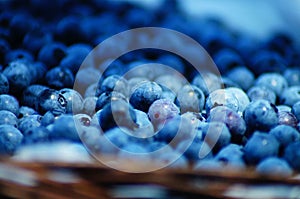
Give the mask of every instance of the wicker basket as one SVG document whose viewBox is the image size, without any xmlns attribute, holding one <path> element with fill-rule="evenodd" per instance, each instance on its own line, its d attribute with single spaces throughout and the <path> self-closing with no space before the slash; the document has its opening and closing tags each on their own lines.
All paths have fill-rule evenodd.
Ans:
<svg viewBox="0 0 300 199">
<path fill-rule="evenodd" d="M 0 167 L 0 194 L 1 198 L 41 198 L 49 199 L 80 198 L 181 198 L 282 198 L 300 198 L 300 179 L 296 174 L 292 178 L 284 179 L 276 176 L 270 177 L 257 175 L 252 168 L 243 171 L 225 170 L 216 172 L 208 171 L 194 171 L 190 169 L 181 170 L 167 168 L 152 172 L 144 173 L 128 173 L 115 170 L 107 167 L 99 163 L 79 163 L 74 164 L 58 162 L 17 162 L 10 159 L 2 159 Z M 128 166 L 146 166 L 136 163 L 132 163 L 128 162 Z"/>
</svg>

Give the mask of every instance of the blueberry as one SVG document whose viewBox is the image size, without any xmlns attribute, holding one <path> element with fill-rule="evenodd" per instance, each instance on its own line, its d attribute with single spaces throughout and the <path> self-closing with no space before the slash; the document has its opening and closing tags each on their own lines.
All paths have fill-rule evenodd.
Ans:
<svg viewBox="0 0 300 199">
<path fill-rule="evenodd" d="M 5 110 L 0 110 L 0 125 L 5 124 L 13 126 L 17 128 L 18 126 L 18 119 L 15 114 L 9 111 Z"/>
<path fill-rule="evenodd" d="M 175 101 L 176 103 L 180 108 L 181 115 L 182 114 L 186 112 L 201 112 L 203 109 L 205 101 L 205 97 L 203 91 L 196 87 L 197 86 L 184 85 L 179 91 L 178 89 L 177 95 Z"/>
<path fill-rule="evenodd" d="M 4 69 L 3 74 L 4 75 L 6 76 L 9 82 L 9 84 L 10 92 L 19 94 L 20 93 L 31 84 L 32 80 L 32 76 L 26 62 L 18 60 L 16 61 L 10 62 L 8 66 Z"/>
<path fill-rule="evenodd" d="M 202 90 L 206 97 L 209 93 L 210 93 L 218 89 L 221 89 L 222 87 L 222 83 L 220 78 L 216 75 L 212 73 L 204 73 L 196 75 L 192 81 L 192 84 L 196 86 Z"/>
<path fill-rule="evenodd" d="M 253 101 L 261 99 L 266 100 L 273 104 L 275 104 L 276 100 L 276 96 L 275 92 L 265 87 L 261 86 L 253 86 L 248 90 L 247 94 L 251 101 Z"/>
<path fill-rule="evenodd" d="M 296 127 L 298 122 L 298 121 L 294 114 L 288 111 L 278 111 L 278 124 L 282 124 L 287 125 L 294 127 Z"/>
<path fill-rule="evenodd" d="M 133 129 L 137 127 L 136 120 L 136 116 L 134 111 L 131 105 L 123 100 L 117 99 L 118 100 L 114 100 L 110 103 L 103 107 L 102 111 L 100 112 L 99 119 L 99 123 L 103 131 L 105 131 L 116 126 L 122 126 L 126 127 L 130 129 Z"/>
<path fill-rule="evenodd" d="M 234 82 L 238 84 L 244 91 L 248 90 L 253 84 L 255 79 L 254 75 L 247 67 L 243 66 L 239 66 L 232 69 L 233 70 L 228 71 L 227 76 L 230 79 Z"/>
<path fill-rule="evenodd" d="M 266 87 L 273 91 L 274 91 L 277 96 L 280 96 L 283 91 L 288 87 L 288 84 L 286 80 L 281 74 L 277 73 L 266 73 L 261 75 L 256 79 L 255 84 L 257 86 L 261 86 Z"/>
<path fill-rule="evenodd" d="M 287 81 L 289 86 L 300 86 L 300 69 L 298 68 L 287 68 L 284 72 L 283 77 L 284 75 L 284 77 Z"/>
<path fill-rule="evenodd" d="M 279 125 L 274 128 L 270 130 L 269 134 L 274 135 L 275 137 L 282 146 L 285 147 L 292 143 L 293 142 L 300 141 L 300 135 L 298 131 L 294 128 L 290 126 L 286 125 Z"/>
<path fill-rule="evenodd" d="M 62 114 L 66 112 L 67 101 L 63 96 L 62 94 L 61 94 L 57 91 L 53 89 L 44 89 L 38 96 L 38 104 L 36 109 L 37 109 L 39 113 L 43 114 L 47 112 L 47 111 L 51 111 L 54 115 L 58 115 Z"/>
<path fill-rule="evenodd" d="M 97 97 L 86 97 L 83 102 L 83 113 L 85 113 L 91 116 L 94 115 L 96 107 L 97 99 Z"/>
<path fill-rule="evenodd" d="M 74 76 L 72 72 L 67 68 L 58 67 L 54 67 L 56 68 L 53 68 L 46 73 L 46 75 L 45 79 L 48 86 L 55 89 L 70 88 L 73 86 L 74 82 Z"/>
<path fill-rule="evenodd" d="M 221 162 L 227 166 L 234 168 L 238 168 L 240 169 L 245 167 L 245 163 L 243 159 L 243 154 L 244 156 L 243 149 L 240 145 L 234 144 L 229 144 L 229 145 L 225 147 L 218 152 L 215 157 L 215 159 Z"/>
<path fill-rule="evenodd" d="M 69 46 L 67 50 L 67 55 L 61 60 L 60 65 L 64 68 L 68 68 L 74 73 L 76 73 L 80 67 L 86 57 L 92 49 L 89 45 L 85 44 L 75 44 L 70 46 Z"/>
<path fill-rule="evenodd" d="M 66 100 L 67 104 L 66 109 L 66 113 L 74 113 L 72 114 L 80 113 L 82 111 L 83 107 L 83 100 L 81 95 L 76 91 L 72 89 L 66 88 L 59 90 L 59 92 Z"/>
<path fill-rule="evenodd" d="M 41 124 L 42 116 L 40 115 L 32 115 L 25 117 L 19 120 L 19 125 L 18 129 L 26 136 L 30 129 L 35 128 L 41 126 Z"/>
<path fill-rule="evenodd" d="M 300 121 L 300 101 L 299 101 L 295 103 L 294 103 L 292 107 L 292 112 L 299 121 Z"/>
<path fill-rule="evenodd" d="M 258 100 L 251 102 L 246 108 L 244 114 L 244 118 L 248 127 L 253 129 L 267 131 L 274 127 L 279 123 L 278 114 L 276 107 L 269 102 L 265 100 Z"/>
<path fill-rule="evenodd" d="M 177 151 L 184 154 L 185 157 L 192 161 L 198 161 L 204 159 L 209 159 L 213 158 L 212 150 L 211 147 L 205 142 L 197 140 L 199 139 L 194 139 L 192 143 L 189 145 L 187 145 L 191 142 L 188 140 L 183 141 L 179 143 L 179 144 L 176 148 Z"/>
<path fill-rule="evenodd" d="M 0 94 L 0 110 L 5 110 L 9 111 L 13 113 L 17 116 L 18 116 L 19 110 L 19 103 L 16 98 L 10 95 L 6 94 L 2 94 L 1 96 Z"/>
<path fill-rule="evenodd" d="M 81 26 L 80 20 L 81 19 L 74 16 L 66 16 L 66 17 L 60 20 L 56 27 L 55 35 L 58 40 L 62 41 L 68 45 L 73 43 L 84 42 L 87 40 L 85 33 Z"/>
<path fill-rule="evenodd" d="M 35 54 L 46 44 L 51 42 L 52 41 L 51 34 L 44 31 L 40 29 L 35 29 L 31 31 L 26 33 L 23 40 L 23 46 L 30 51 Z"/>
<path fill-rule="evenodd" d="M 195 133 L 192 128 L 193 128 L 191 121 L 184 117 L 182 117 L 178 115 L 166 121 L 164 125 L 154 136 L 155 140 L 157 141 L 169 143 L 173 140 L 175 140 L 173 144 L 177 144 L 175 143 L 180 141 L 180 140 L 189 138 Z M 174 139 L 176 136 L 176 140 Z"/>
<path fill-rule="evenodd" d="M 0 74 L 0 94 L 7 94 L 9 91 L 9 82 L 5 75 L 4 76 L 1 72 Z"/>
<path fill-rule="evenodd" d="M 38 104 L 39 99 L 38 98 L 41 93 L 45 90 L 49 88 L 47 87 L 42 85 L 34 84 L 27 87 L 23 92 L 22 99 L 22 103 L 25 107 L 26 106 L 33 108 L 36 108 Z"/>
<path fill-rule="evenodd" d="M 41 120 L 41 125 L 46 127 L 47 126 L 54 123 L 54 122 L 57 118 L 58 117 L 54 115 L 51 111 L 47 111 L 43 116 Z"/>
<path fill-rule="evenodd" d="M 283 159 L 275 157 L 269 157 L 259 163 L 256 168 L 256 172 L 260 174 L 260 175 L 269 176 L 274 176 L 287 177 L 291 176 L 293 172 L 288 163 Z"/>
<path fill-rule="evenodd" d="M 99 83 L 96 92 L 96 96 L 100 96 L 103 92 L 109 93 L 113 91 L 119 92 L 126 96 L 128 96 L 128 84 L 127 80 L 120 76 L 116 75 L 106 77 L 103 81 L 99 81 Z"/>
<path fill-rule="evenodd" d="M 117 147 L 122 148 L 127 145 L 129 138 L 129 136 L 121 129 L 117 127 L 115 127 L 105 132 L 104 136 L 114 145 Z"/>
<path fill-rule="evenodd" d="M 247 126 L 244 120 L 238 113 L 231 109 L 225 106 L 218 106 L 212 109 L 211 110 L 209 116 L 207 120 L 210 122 L 221 122 L 225 123 L 231 133 L 232 137 L 232 141 L 238 142 L 244 135 L 246 131 Z"/>
<path fill-rule="evenodd" d="M 171 101 L 167 99 L 161 99 L 154 101 L 151 105 L 148 112 L 148 115 L 152 123 L 155 127 L 157 127 L 164 124 L 166 120 L 170 119 L 176 116 L 177 115 L 179 115 L 179 110 L 177 106 Z"/>
<path fill-rule="evenodd" d="M 250 138 L 246 144 L 244 148 L 245 160 L 250 164 L 256 164 L 268 157 L 276 156 L 278 155 L 279 147 L 279 143 L 275 137 L 273 135 L 264 133 L 256 132 L 254 132 L 254 133 Z"/>
<path fill-rule="evenodd" d="M 27 66 L 32 76 L 31 83 L 44 83 L 44 78 L 47 71 L 47 68 L 45 64 L 41 62 L 33 62 L 35 63 L 31 63 L 27 64 Z"/>
<path fill-rule="evenodd" d="M 33 109 L 29 107 L 25 106 L 21 106 L 19 109 L 19 113 L 18 118 L 21 119 L 30 115 L 37 114 L 37 112 Z"/>
<path fill-rule="evenodd" d="M 233 50 L 224 48 L 216 53 L 215 55 L 214 53 L 213 59 L 214 61 L 221 73 L 223 73 L 237 66 L 245 65 L 244 64 L 244 62 L 240 55 L 234 51 Z"/>
<path fill-rule="evenodd" d="M 220 122 L 210 122 L 202 129 L 203 133 L 204 140 L 214 151 L 218 151 L 222 148 L 230 144 L 231 136 L 230 132 L 226 125 L 224 123 Z"/>
<path fill-rule="evenodd" d="M 280 98 L 281 103 L 292 107 L 296 102 L 300 101 L 300 86 L 293 86 L 291 87 L 290 87 L 284 90 L 281 95 L 281 100 Z"/>
<path fill-rule="evenodd" d="M 284 152 L 284 156 L 283 156 L 285 160 L 289 163 L 292 168 L 299 171 L 300 169 L 300 151 L 298 150 L 300 146 L 300 142 L 298 141 L 299 142 L 294 142 L 290 144 L 286 147 Z"/>
<path fill-rule="evenodd" d="M 283 59 L 278 53 L 264 50 L 260 51 L 259 51 L 253 56 L 252 57 L 251 62 L 249 66 L 253 72 L 257 75 L 268 72 L 277 72 L 279 73 L 284 71 L 286 67 L 286 60 Z"/>
<path fill-rule="evenodd" d="M 250 102 L 250 101 L 247 95 L 242 89 L 230 87 L 231 88 L 226 88 L 226 90 L 230 92 L 235 96 L 238 101 L 238 110 L 237 110 L 242 116 L 242 114 Z"/>
<path fill-rule="evenodd" d="M 0 153 L 5 154 L 12 155 L 20 144 L 21 144 L 23 137 L 22 133 L 16 128 L 13 126 L 5 124 L 1 125 L 0 126 Z"/>
<path fill-rule="evenodd" d="M 53 139 L 65 139 L 77 142 L 81 141 L 80 140 L 74 119 L 72 115 L 68 115 L 66 114 L 61 116 L 52 124 L 54 125 L 52 131 L 50 131 L 50 137 Z"/>
<path fill-rule="evenodd" d="M 26 136 L 24 136 L 23 143 L 24 144 L 42 143 L 50 141 L 49 140 L 50 132 L 47 128 L 43 126 L 38 126 L 40 127 L 31 128 L 26 132 Z"/>
<path fill-rule="evenodd" d="M 136 89 L 135 89 L 130 97 L 130 102 L 133 107 L 142 111 L 147 112 L 148 112 L 149 108 L 153 102 L 161 98 L 162 93 L 162 89 L 157 83 L 153 82 L 142 82 L 142 83 L 138 85 Z"/>
<path fill-rule="evenodd" d="M 10 21 L 9 25 L 10 29 L 10 35 L 13 41 L 17 44 L 19 44 L 23 39 L 23 38 L 27 32 L 31 31 L 36 25 L 36 22 L 28 15 L 24 13 L 20 13 L 15 15 L 14 15 Z"/>
<path fill-rule="evenodd" d="M 96 102 L 96 105 L 95 110 L 97 111 L 101 109 L 107 104 L 111 102 L 111 100 L 115 100 L 118 99 L 122 100 L 127 101 L 127 98 L 122 93 L 115 91 L 111 91 L 113 92 L 105 92 L 101 94 L 98 98 Z"/>
<path fill-rule="evenodd" d="M 230 91 L 226 89 L 217 89 L 208 95 L 205 106 L 207 114 L 208 113 L 209 113 L 211 109 L 217 106 L 225 106 L 230 108 L 235 111 L 238 111 L 239 109 L 239 102 L 235 95 Z"/>
<path fill-rule="evenodd" d="M 38 60 L 42 62 L 49 68 L 51 68 L 58 65 L 62 59 L 63 58 L 65 57 L 66 53 L 66 46 L 61 43 L 56 42 L 52 42 L 52 43 L 45 44 L 41 49 L 38 54 Z"/>
</svg>

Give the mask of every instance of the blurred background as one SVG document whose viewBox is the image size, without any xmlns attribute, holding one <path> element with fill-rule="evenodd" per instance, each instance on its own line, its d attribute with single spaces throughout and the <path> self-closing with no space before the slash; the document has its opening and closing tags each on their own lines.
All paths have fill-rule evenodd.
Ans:
<svg viewBox="0 0 300 199">
<path fill-rule="evenodd" d="M 300 38 L 299 34 L 300 30 L 300 14 L 299 10 L 300 6 L 300 0 L 292 0 L 288 1 L 280 0 L 253 0 L 249 1 L 231 0 L 177 0 L 179 7 L 179 9 L 189 17 L 196 19 L 205 16 L 209 16 L 219 18 L 227 24 L 231 28 L 237 31 L 245 32 L 260 39 L 264 39 L 274 32 L 281 31 L 286 31 L 293 37 L 298 44 L 300 43 Z M 138 4 L 151 9 L 161 6 L 164 0 L 110 0 L 113 1 L 126 1 Z M 169 0 L 171 2 L 176 0 Z"/>
</svg>

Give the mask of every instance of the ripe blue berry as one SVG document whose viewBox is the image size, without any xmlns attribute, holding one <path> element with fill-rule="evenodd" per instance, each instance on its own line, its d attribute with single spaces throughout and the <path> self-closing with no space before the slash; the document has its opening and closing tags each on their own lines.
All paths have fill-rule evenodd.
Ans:
<svg viewBox="0 0 300 199">
<path fill-rule="evenodd" d="M 56 68 L 53 68 L 46 73 L 46 75 L 45 79 L 48 86 L 51 87 L 55 89 L 70 88 L 73 86 L 74 82 L 74 76 L 72 72 L 67 68 L 58 67 L 54 67 Z"/>
<path fill-rule="evenodd" d="M 43 46 L 39 52 L 38 56 L 38 60 L 42 62 L 49 68 L 56 66 L 60 63 L 61 59 L 65 56 L 66 52 L 66 46 L 61 43 L 55 42 L 51 42 L 53 43 L 48 43 Z"/>
<path fill-rule="evenodd" d="M 32 76 L 26 62 L 18 60 L 16 61 L 10 62 L 8 66 L 4 69 L 3 74 L 4 75 L 5 75 L 9 82 L 9 84 L 10 92 L 15 93 L 17 94 L 22 93 L 23 90 L 29 86 L 32 81 Z"/>
<path fill-rule="evenodd" d="M 19 123 L 19 127 L 18 128 L 23 134 L 24 135 L 26 136 L 28 131 L 32 129 L 33 128 L 35 128 L 41 126 L 41 124 L 42 116 L 40 115 L 32 115 L 25 117 L 21 119 L 20 119 Z"/>
<path fill-rule="evenodd" d="M 59 90 L 59 92 L 66 100 L 67 104 L 66 109 L 66 113 L 74 113 L 72 114 L 80 113 L 82 111 L 83 107 L 83 100 L 81 95 L 76 91 L 72 89 L 66 88 L 62 88 L 64 89 Z"/>
<path fill-rule="evenodd" d="M 67 101 L 63 96 L 62 94 L 61 94 L 57 91 L 53 89 L 44 89 L 38 96 L 38 104 L 36 109 L 37 109 L 39 113 L 43 114 L 47 112 L 47 111 L 51 111 L 54 115 L 58 115 L 62 114 L 66 112 Z"/>
<path fill-rule="evenodd" d="M 0 110 L 5 110 L 9 111 L 13 113 L 14 113 L 17 117 L 19 113 L 19 103 L 16 98 L 10 95 L 5 94 L 1 94 L 3 95 L 0 95 Z"/>
<path fill-rule="evenodd" d="M 292 107 L 296 102 L 300 101 L 300 86 L 294 86 L 290 87 L 284 90 L 282 94 L 281 93 L 281 97 L 280 99 L 281 103 Z"/>
<path fill-rule="evenodd" d="M 278 111 L 278 124 L 283 125 L 288 125 L 292 127 L 296 127 L 298 123 L 298 121 L 294 114 L 289 111 Z"/>
<path fill-rule="evenodd" d="M 142 82 L 142 83 L 138 85 L 136 89 L 135 89 L 130 97 L 130 102 L 133 107 L 142 111 L 147 112 L 148 112 L 149 108 L 153 102 L 161 98 L 162 93 L 162 89 L 157 83 L 153 82 Z"/>
<path fill-rule="evenodd" d="M 179 91 L 178 89 L 177 95 L 175 100 L 177 105 L 181 108 L 180 109 L 181 114 L 183 114 L 186 112 L 196 112 L 198 113 L 202 111 L 204 106 L 205 101 L 205 97 L 203 92 L 198 88 L 196 86 L 184 85 Z"/>
<path fill-rule="evenodd" d="M 286 80 L 281 74 L 277 73 L 266 73 L 261 75 L 260 75 L 255 82 L 256 87 L 257 86 L 261 86 L 266 87 L 273 91 L 274 91 L 277 96 L 280 96 L 283 91 L 288 87 L 288 84 Z"/>
<path fill-rule="evenodd" d="M 283 75 L 287 81 L 289 86 L 300 86 L 300 69 L 298 68 L 288 68 L 284 71 L 284 75 Z"/>
<path fill-rule="evenodd" d="M 246 108 L 244 114 L 244 118 L 248 126 L 253 129 L 267 131 L 274 127 L 278 124 L 279 120 L 278 119 L 278 113 L 276 107 L 269 102 L 265 100 L 258 100 L 251 102 Z"/>
<path fill-rule="evenodd" d="M 276 100 L 276 96 L 275 92 L 271 90 L 266 87 L 260 86 L 252 86 L 247 92 L 247 94 L 251 101 L 253 101 L 261 99 L 266 100 L 273 104 L 275 104 Z"/>
<path fill-rule="evenodd" d="M 0 125 L 5 124 L 11 125 L 17 128 L 18 126 L 18 119 L 15 114 L 9 111 L 5 110 L 0 110 Z"/>
<path fill-rule="evenodd" d="M 240 145 L 234 144 L 229 144 L 229 145 L 220 150 L 215 157 L 215 159 L 221 162 L 227 166 L 234 168 L 238 168 L 241 169 L 245 167 L 245 163 L 243 159 L 244 154 L 243 149 Z"/>
<path fill-rule="evenodd" d="M 218 89 L 209 94 L 209 95 L 206 101 L 206 103 L 205 105 L 207 113 L 209 113 L 211 109 L 217 106 L 225 106 L 232 109 L 232 110 L 237 111 L 239 110 L 239 102 L 235 95 L 230 91 L 226 89 Z"/>
<path fill-rule="evenodd" d="M 237 84 L 245 91 L 246 91 L 253 85 L 254 81 L 255 78 L 253 73 L 246 67 L 244 66 L 239 66 L 241 67 L 236 67 L 228 72 L 227 75 L 228 78 Z"/>
<path fill-rule="evenodd" d="M 298 142 L 294 142 L 290 144 L 286 147 L 284 152 L 284 156 L 283 156 L 285 160 L 289 163 L 292 168 L 299 171 L 300 169 L 300 152 L 299 150 L 300 144 L 299 140 Z"/>
<path fill-rule="evenodd" d="M 210 122 L 222 122 L 226 124 L 228 128 L 231 133 L 232 137 L 233 140 L 238 141 L 244 136 L 247 127 L 245 122 L 243 118 L 236 112 L 229 108 L 225 106 L 218 106 L 210 110 L 209 116 L 207 120 Z"/>
<path fill-rule="evenodd" d="M 291 143 L 298 141 L 300 141 L 300 135 L 298 131 L 294 128 L 290 126 L 286 125 L 279 125 L 274 128 L 270 130 L 269 134 L 274 135 L 275 137 L 283 147 L 285 147 L 289 145 Z"/>
<path fill-rule="evenodd" d="M 215 151 L 218 151 L 229 144 L 230 144 L 231 136 L 230 132 L 226 125 L 227 124 L 225 124 L 221 122 L 210 122 L 202 128 L 204 141 Z"/>
<path fill-rule="evenodd" d="M 269 157 L 259 163 L 256 168 L 256 172 L 260 174 L 260 175 L 269 176 L 274 176 L 287 177 L 291 176 L 293 172 L 291 168 L 287 162 L 283 159 L 275 157 Z"/>
<path fill-rule="evenodd" d="M 90 97 L 86 97 L 83 102 L 83 112 L 91 116 L 95 114 L 96 105 L 97 101 L 97 97 L 93 97 L 94 96 Z"/>
<path fill-rule="evenodd" d="M 128 84 L 127 80 L 120 76 L 116 75 L 106 77 L 103 81 L 99 81 L 98 86 L 96 92 L 96 96 L 100 96 L 103 92 L 109 93 L 113 91 L 119 92 L 126 96 L 128 96 Z"/>
<path fill-rule="evenodd" d="M 130 129 L 133 129 L 137 127 L 136 120 L 136 116 L 134 111 L 131 105 L 127 102 L 123 100 L 117 99 L 112 101 L 109 104 L 105 105 L 100 113 L 99 118 L 99 123 L 103 131 L 105 131 L 116 126 L 121 126 L 126 127 Z"/>
<path fill-rule="evenodd" d="M 13 126 L 5 124 L 1 125 L 0 126 L 0 153 L 5 154 L 12 155 L 19 145 L 21 144 L 23 137 L 22 133 L 16 128 Z"/>
<path fill-rule="evenodd" d="M 279 143 L 277 140 L 273 135 L 264 133 L 256 132 L 251 136 L 251 137 L 246 144 L 244 148 L 245 160 L 250 164 L 256 164 L 268 157 L 277 156 L 279 151 Z"/>
<path fill-rule="evenodd" d="M 165 121 L 174 117 L 179 114 L 179 110 L 177 106 L 171 101 L 167 99 L 161 99 L 154 101 L 151 105 L 148 112 L 148 115 L 152 123 L 155 127 L 157 127 L 165 123 Z"/>
</svg>

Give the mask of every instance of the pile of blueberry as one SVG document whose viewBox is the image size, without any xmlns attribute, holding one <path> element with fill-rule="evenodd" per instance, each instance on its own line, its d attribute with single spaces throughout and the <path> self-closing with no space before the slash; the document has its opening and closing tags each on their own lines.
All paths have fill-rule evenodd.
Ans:
<svg viewBox="0 0 300 199">
<path fill-rule="evenodd" d="M 290 176 L 300 168 L 300 51 L 291 38 L 284 32 L 276 32 L 266 40 L 260 40 L 249 35 L 231 30 L 219 19 L 207 18 L 193 20 L 189 19 L 179 11 L 176 1 L 165 1 L 161 7 L 150 10 L 134 5 L 117 1 L 92 0 L 88 1 L 58 0 L 46 1 L 34 0 L 0 1 L 0 154 L 20 158 L 34 154 L 42 154 L 50 160 L 63 154 L 53 152 L 52 146 L 59 148 L 57 143 L 70 143 L 74 145 L 73 150 L 85 151 L 85 148 L 94 154 L 104 154 L 130 159 L 132 154 L 147 154 L 143 158 L 155 162 L 162 162 L 171 167 L 218 170 L 225 168 L 243 169 L 247 166 L 254 166 L 259 173 L 266 175 L 277 175 Z M 212 73 L 200 74 L 183 58 L 172 53 L 156 49 L 136 50 L 121 56 L 112 62 L 105 71 L 100 71 L 93 67 L 88 67 L 81 70 L 80 66 L 86 57 L 100 42 L 117 33 L 134 28 L 148 26 L 161 27 L 179 31 L 191 37 L 201 44 L 212 57 L 220 72 L 220 76 Z M 182 76 L 167 71 L 163 68 L 136 67 L 148 63 L 158 63 L 166 65 L 177 71 Z M 77 90 L 73 87 L 75 80 L 80 81 L 81 89 Z M 122 48 L 122 43 L 116 43 L 114 48 Z"/>
</svg>

